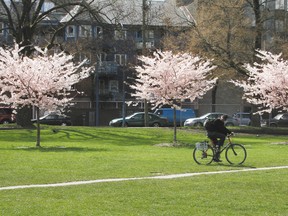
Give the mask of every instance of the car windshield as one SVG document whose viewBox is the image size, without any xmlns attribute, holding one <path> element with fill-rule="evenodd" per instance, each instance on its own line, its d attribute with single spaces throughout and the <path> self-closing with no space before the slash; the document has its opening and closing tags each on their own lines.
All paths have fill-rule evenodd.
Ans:
<svg viewBox="0 0 288 216">
<path fill-rule="evenodd" d="M 206 119 L 207 118 L 212 119 L 216 119 L 223 115 L 223 113 L 208 113 L 199 117 L 201 119 Z"/>
<path fill-rule="evenodd" d="M 206 118 L 211 114 L 209 113 L 206 114 L 199 117 L 199 118 L 204 119 L 202 118 Z"/>
<path fill-rule="evenodd" d="M 43 116 L 38 119 L 44 119 L 51 114 L 47 114 Z"/>
<path fill-rule="evenodd" d="M 128 119 L 133 118 L 131 117 L 135 116 L 135 114 L 131 114 L 133 115 L 130 115 L 124 118 Z"/>
<path fill-rule="evenodd" d="M 279 114 L 275 116 L 274 119 L 279 120 L 281 118 L 283 114 Z"/>
<path fill-rule="evenodd" d="M 143 119 L 144 118 L 144 114 L 140 113 L 135 113 L 131 115 L 125 118 L 128 119 L 132 119 L 130 118 L 137 119 Z"/>
</svg>

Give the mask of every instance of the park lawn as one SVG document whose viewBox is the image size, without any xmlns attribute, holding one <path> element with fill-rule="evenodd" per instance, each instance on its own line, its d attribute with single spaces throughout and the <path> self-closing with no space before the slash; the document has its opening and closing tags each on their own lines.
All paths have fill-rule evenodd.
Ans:
<svg viewBox="0 0 288 216">
<path fill-rule="evenodd" d="M 176 147 L 165 147 L 167 143 L 171 143 L 173 139 L 173 130 L 168 128 L 124 128 L 60 127 L 44 127 L 42 131 L 42 148 L 35 148 L 35 142 L 36 130 L 14 130 L 0 131 L 0 175 L 0 187 L 20 185 L 53 183 L 113 178 L 119 178 L 149 176 L 183 173 L 201 172 L 288 165 L 287 150 L 287 136 L 237 134 L 233 141 L 246 145 L 248 157 L 243 166 L 230 166 L 224 159 L 222 164 L 214 163 L 208 166 L 202 166 L 196 165 L 191 156 L 194 143 L 205 139 L 205 132 L 188 129 L 178 130 L 177 136 L 180 146 Z M 0 214 L 5 215 L 204 215 L 285 215 L 288 211 L 287 196 L 287 169 L 281 170 L 246 172 L 193 177 L 167 180 L 145 180 L 122 182 L 101 183 L 82 186 L 10 190 L 0 191 Z"/>
<path fill-rule="evenodd" d="M 20 216 L 41 215 L 45 216 L 52 215 L 58 216 L 67 215 L 158 215 L 188 215 L 211 215 L 215 216 L 232 215 L 257 215 L 261 216 L 266 215 L 287 215 L 287 196 L 288 188 L 287 177 L 288 171 L 287 170 L 258 171 L 246 173 L 239 173 L 199 176 L 191 178 L 185 178 L 165 180 L 145 180 L 121 182 L 100 183 L 98 184 L 53 188 L 47 188 L 27 189 L 1 192 L 1 212 L 3 216 L 8 215 L 22 215 Z"/>
</svg>

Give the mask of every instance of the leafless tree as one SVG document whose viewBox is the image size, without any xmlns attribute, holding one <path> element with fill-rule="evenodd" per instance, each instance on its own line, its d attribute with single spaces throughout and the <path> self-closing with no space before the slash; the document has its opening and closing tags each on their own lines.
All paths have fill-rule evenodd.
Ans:
<svg viewBox="0 0 288 216">
<path fill-rule="evenodd" d="M 42 36 L 45 37 L 45 43 L 41 44 L 47 48 L 50 49 L 56 46 L 61 47 L 62 44 L 57 41 L 57 35 L 64 31 L 65 27 L 78 18 L 81 14 L 88 13 L 94 19 L 99 19 L 99 14 L 101 13 L 105 15 L 104 9 L 109 6 L 113 6 L 117 0 L 97 1 L 91 0 L 87 1 L 73 0 L 52 0 L 48 2 L 44 0 L 9 0 L 11 1 L 4 0 L 0 0 L 0 17 L 3 22 L 7 23 L 6 28 L 1 30 L 6 30 L 12 38 L 13 41 L 22 47 L 22 53 L 26 56 L 30 56 L 34 49 L 34 45 L 39 45 L 39 40 L 36 39 Z M 28 108 L 26 109 L 19 110 L 17 118 L 17 124 L 24 126 L 31 126 L 31 113 Z M 60 21 L 64 15 L 66 20 L 65 23 Z"/>
</svg>

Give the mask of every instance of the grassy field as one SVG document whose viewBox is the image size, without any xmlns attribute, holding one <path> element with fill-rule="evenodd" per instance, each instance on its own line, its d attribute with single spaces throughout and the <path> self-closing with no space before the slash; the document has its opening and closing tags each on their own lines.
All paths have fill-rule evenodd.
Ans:
<svg viewBox="0 0 288 216">
<path fill-rule="evenodd" d="M 199 166 L 192 160 L 192 150 L 196 142 L 206 139 L 204 131 L 185 129 L 178 130 L 177 136 L 180 146 L 176 147 L 166 147 L 173 139 L 173 130 L 166 128 L 125 128 L 59 127 L 45 127 L 42 131 L 41 148 L 35 148 L 36 131 L 23 129 L 15 130 L 0 130 L 0 187 L 21 185 L 42 184 L 115 178 L 142 177 L 175 174 L 231 170 L 288 165 L 288 136 L 283 135 L 245 134 L 238 133 L 234 138 L 234 142 L 244 144 L 248 152 L 247 161 L 241 166 L 231 166 L 225 161 L 207 166 Z M 131 215 L 288 215 L 288 203 L 287 199 L 288 189 L 288 169 L 206 175 L 165 180 L 154 179 L 118 182 L 110 182 L 75 186 L 48 188 L 35 188 L 0 191 L 0 215 L 6 216 L 15 215 Z"/>
</svg>

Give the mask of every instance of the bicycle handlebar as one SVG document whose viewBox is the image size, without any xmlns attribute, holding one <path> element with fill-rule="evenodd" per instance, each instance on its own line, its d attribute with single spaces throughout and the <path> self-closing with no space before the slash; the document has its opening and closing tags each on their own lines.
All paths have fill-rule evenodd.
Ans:
<svg viewBox="0 0 288 216">
<path fill-rule="evenodd" d="M 232 133 L 228 134 L 227 133 L 227 137 L 229 137 L 230 139 L 230 137 L 235 135 L 233 131 Z"/>
</svg>

